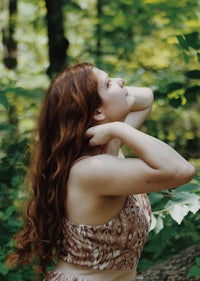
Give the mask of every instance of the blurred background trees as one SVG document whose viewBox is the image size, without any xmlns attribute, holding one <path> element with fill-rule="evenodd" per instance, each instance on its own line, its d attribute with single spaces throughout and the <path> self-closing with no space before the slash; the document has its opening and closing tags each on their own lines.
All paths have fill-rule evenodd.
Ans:
<svg viewBox="0 0 200 281">
<path fill-rule="evenodd" d="M 199 123 L 200 109 L 200 41 L 199 0 L 166 1 L 150 0 L 135 1 L 131 0 L 84 0 L 57 0 L 1 0 L 0 5 L 0 138 L 0 199 L 0 280 L 10 281 L 33 280 L 32 267 L 10 271 L 4 264 L 6 253 L 11 250 L 11 237 L 21 226 L 21 217 L 19 211 L 22 202 L 26 196 L 22 183 L 26 170 L 28 159 L 24 157 L 40 104 L 43 98 L 43 94 L 53 76 L 66 66 L 77 62 L 88 61 L 107 71 L 111 77 L 122 77 L 127 84 L 138 86 L 150 86 L 154 90 L 155 100 L 151 116 L 143 125 L 142 130 L 155 136 L 165 141 L 174 147 L 197 167 L 197 174 L 194 180 L 189 184 L 170 192 L 166 191 L 151 194 L 150 197 L 154 213 L 153 227 L 143 253 L 139 268 L 143 270 L 156 263 L 177 253 L 186 247 L 200 242 L 199 208 L 200 182 L 199 176 L 200 156 L 200 127 Z M 125 153 L 129 156 L 130 151 L 124 146 Z"/>
</svg>

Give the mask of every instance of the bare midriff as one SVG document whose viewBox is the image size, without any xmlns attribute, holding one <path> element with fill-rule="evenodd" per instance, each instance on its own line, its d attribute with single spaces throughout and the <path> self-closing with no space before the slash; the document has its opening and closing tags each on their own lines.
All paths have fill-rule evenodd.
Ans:
<svg viewBox="0 0 200 281">
<path fill-rule="evenodd" d="M 114 270 L 96 270 L 76 265 L 67 263 L 65 261 L 61 260 L 60 260 L 54 270 L 55 271 L 66 273 L 70 275 L 72 275 L 84 278 L 88 281 L 103 281 L 101 280 L 108 281 L 135 281 L 136 275 L 136 270 L 135 268 L 131 270 L 126 271 Z"/>
</svg>

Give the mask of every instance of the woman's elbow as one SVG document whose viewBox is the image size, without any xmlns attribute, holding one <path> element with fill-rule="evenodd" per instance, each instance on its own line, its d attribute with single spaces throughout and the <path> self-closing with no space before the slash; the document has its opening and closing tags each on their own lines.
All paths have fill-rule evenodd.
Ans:
<svg viewBox="0 0 200 281">
<path fill-rule="evenodd" d="M 167 167 L 167 168 L 159 170 L 159 169 L 154 170 L 154 172 L 151 176 L 153 177 L 149 177 L 149 182 L 152 183 L 154 182 L 157 185 L 158 189 L 157 187 L 158 190 L 175 188 L 187 183 L 187 182 L 191 181 L 195 174 L 195 169 L 193 165 L 192 165 L 188 162 L 184 163 L 180 163 L 172 166 L 172 165 Z"/>
<path fill-rule="evenodd" d="M 185 164 L 185 168 L 183 168 L 183 171 L 185 175 L 187 182 L 192 180 L 196 173 L 196 169 L 195 168 L 192 164 L 188 162 L 186 166 Z"/>
<path fill-rule="evenodd" d="M 174 170 L 174 179 L 177 180 L 178 185 L 181 185 L 191 181 L 195 175 L 196 171 L 195 167 L 190 163 L 188 162 L 184 163 L 183 163 L 179 165 L 178 164 L 177 170 Z"/>
<path fill-rule="evenodd" d="M 154 96 L 153 92 L 151 88 L 144 88 L 145 90 L 146 98 L 148 102 L 148 106 L 151 106 L 152 105 L 154 100 Z"/>
</svg>

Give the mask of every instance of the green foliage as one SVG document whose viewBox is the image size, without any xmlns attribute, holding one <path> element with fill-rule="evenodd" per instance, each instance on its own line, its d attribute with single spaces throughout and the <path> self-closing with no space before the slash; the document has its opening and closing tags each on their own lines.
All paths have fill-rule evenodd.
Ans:
<svg viewBox="0 0 200 281">
<path fill-rule="evenodd" d="M 19 230 L 22 224 L 22 219 L 20 213 L 22 203 L 26 197 L 26 193 L 23 187 L 23 183 L 26 172 L 28 161 L 26 151 L 30 136 L 29 132 L 32 122 L 32 118 L 36 113 L 38 105 L 38 98 L 41 97 L 41 90 L 37 89 L 30 91 L 20 87 L 15 87 L 15 81 L 10 80 L 9 86 L 4 83 L 1 84 L 0 99 L 0 116 L 1 120 L 0 133 L 1 137 L 0 148 L 0 181 L 0 223 L 1 227 L 0 238 L 0 279 L 5 281 L 16 280 L 22 280 L 31 281 L 35 280 L 33 266 L 28 266 L 23 269 L 14 268 L 16 269 L 10 271 L 5 262 L 5 260 L 8 253 L 12 251 L 12 244 L 11 239 Z M 22 131 L 21 126 L 25 127 Z"/>
<path fill-rule="evenodd" d="M 155 101 L 152 113 L 142 129 L 147 132 L 165 141 L 174 147 L 184 156 L 192 161 L 197 168 L 197 175 L 192 182 L 175 190 L 152 193 L 150 198 L 154 215 L 154 228 L 150 233 L 148 241 L 143 252 L 139 268 L 144 269 L 155 263 L 171 256 L 184 248 L 199 242 L 200 221 L 199 208 L 200 183 L 199 172 L 200 131 L 199 126 L 200 80 L 199 64 L 200 60 L 199 42 L 198 0 L 169 1 L 149 0 L 136 1 L 126 0 L 99 1 L 102 11 L 101 17 L 97 19 L 97 1 L 89 0 L 63 1 L 63 10 L 65 17 L 65 33 L 70 42 L 69 57 L 68 63 L 86 60 L 94 63 L 103 68 L 112 76 L 122 76 L 127 83 L 137 86 L 150 86 L 154 89 Z M 37 1 L 19 0 L 19 10 L 17 32 L 19 65 L 17 71 L 8 71 L 0 64 L 0 159 L 0 222 L 1 226 L 0 239 L 0 280 L 8 281 L 15 280 L 34 280 L 34 268 L 30 266 L 20 269 L 9 270 L 5 263 L 5 257 L 12 249 L 11 237 L 20 229 L 22 220 L 20 211 L 22 203 L 26 198 L 26 194 L 23 188 L 23 181 L 27 166 L 27 160 L 24 156 L 42 97 L 43 91 L 50 82 L 45 74 L 48 64 L 48 47 L 45 17 L 46 9 L 44 0 Z M 191 268 L 189 276 L 199 275 L 199 258 L 197 264 Z M 100 57 L 97 57 L 97 43 L 100 39 Z M 97 28 L 100 24 L 100 31 L 97 35 Z"/>
<path fill-rule="evenodd" d="M 189 277 L 196 276 L 200 276 L 200 257 L 197 257 L 196 260 L 196 265 L 192 266 L 188 274 Z"/>
<path fill-rule="evenodd" d="M 143 251 L 141 260 L 139 264 L 139 269 L 145 269 L 153 265 L 158 260 L 160 262 L 165 260 L 184 249 L 199 242 L 199 238 L 200 224 L 199 225 L 200 216 L 199 212 L 200 206 L 200 183 L 199 172 L 192 182 L 173 190 L 166 190 L 149 194 L 151 204 L 153 213 L 153 217 L 151 229 L 148 240 Z"/>
<path fill-rule="evenodd" d="M 182 187 L 172 191 L 159 192 L 156 196 L 154 193 L 150 194 L 151 201 L 153 201 L 152 205 L 154 208 L 154 204 L 159 204 L 159 210 L 153 212 L 153 216 L 152 227 L 157 233 L 163 229 L 164 225 L 163 221 L 168 213 L 172 218 L 175 221 L 180 225 L 182 221 L 189 212 L 195 214 L 199 211 L 200 207 L 200 196 L 197 194 L 200 193 L 200 188 L 199 184 L 193 184 L 188 184 Z M 161 203 L 165 203 L 164 205 L 165 206 L 161 207 Z M 193 193 L 190 191 L 192 186 Z M 195 195 L 194 190 L 197 190 Z"/>
<path fill-rule="evenodd" d="M 24 136 L 16 136 L 16 132 L 8 130 L 9 132 L 7 137 L 6 135 L 2 141 L 1 149 L 4 154 L 1 159 L 0 172 L 1 183 L 0 188 L 0 196 L 1 200 L 0 207 L 0 222 L 1 226 L 0 241 L 1 248 L 0 255 L 0 279 L 5 281 L 16 280 L 21 280 L 34 281 L 33 277 L 34 275 L 31 267 L 19 270 L 17 269 L 10 271 L 5 264 L 5 259 L 8 253 L 11 252 L 12 244 L 10 240 L 14 234 L 18 232 L 21 226 L 21 219 L 19 219 L 19 204 L 24 196 L 23 191 L 18 188 L 22 185 L 25 170 L 26 170 L 24 161 L 23 160 L 23 151 L 27 144 L 27 138 Z"/>
<path fill-rule="evenodd" d="M 190 51 L 192 50 L 196 50 L 197 60 L 200 64 L 199 57 L 199 52 L 198 52 L 200 49 L 200 36 L 199 32 L 195 31 L 196 32 L 188 33 L 190 34 L 177 35 L 177 37 L 180 47 L 184 50 L 183 55 L 183 57 L 186 63 L 189 63 Z M 200 78 L 200 76 L 197 77 Z"/>
</svg>

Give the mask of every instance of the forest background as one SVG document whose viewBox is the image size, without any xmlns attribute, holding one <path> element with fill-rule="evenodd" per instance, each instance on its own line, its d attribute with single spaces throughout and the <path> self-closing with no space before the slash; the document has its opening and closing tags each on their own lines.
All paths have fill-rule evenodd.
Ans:
<svg viewBox="0 0 200 281">
<path fill-rule="evenodd" d="M 189 246 L 200 243 L 200 168 L 200 72 L 199 68 L 200 58 L 200 4 L 199 0 L 162 1 L 154 0 L 142 0 L 138 1 L 124 0 L 67 0 L 31 0 L 1 0 L 0 5 L 0 161 L 0 280 L 30 281 L 34 280 L 33 266 L 29 266 L 22 269 L 9 270 L 5 263 L 5 255 L 12 250 L 11 238 L 21 225 L 20 207 L 26 196 L 22 184 L 28 161 L 24 156 L 44 93 L 52 77 L 66 66 L 77 62 L 88 61 L 107 71 L 111 77 L 122 77 L 126 83 L 136 86 L 148 86 L 154 90 L 155 100 L 152 113 L 141 129 L 146 132 L 167 142 L 193 163 L 197 169 L 197 173 L 195 177 L 190 183 L 171 191 L 164 191 L 150 194 L 150 198 L 154 215 L 152 227 L 148 241 L 145 246 L 139 266 L 139 270 L 143 270 L 158 262 L 171 257 Z M 197 264 L 190 269 L 187 275 L 194 276 L 200 274 L 200 264 L 197 259 Z M 130 151 L 124 146 L 125 155 L 130 157 Z"/>
</svg>

